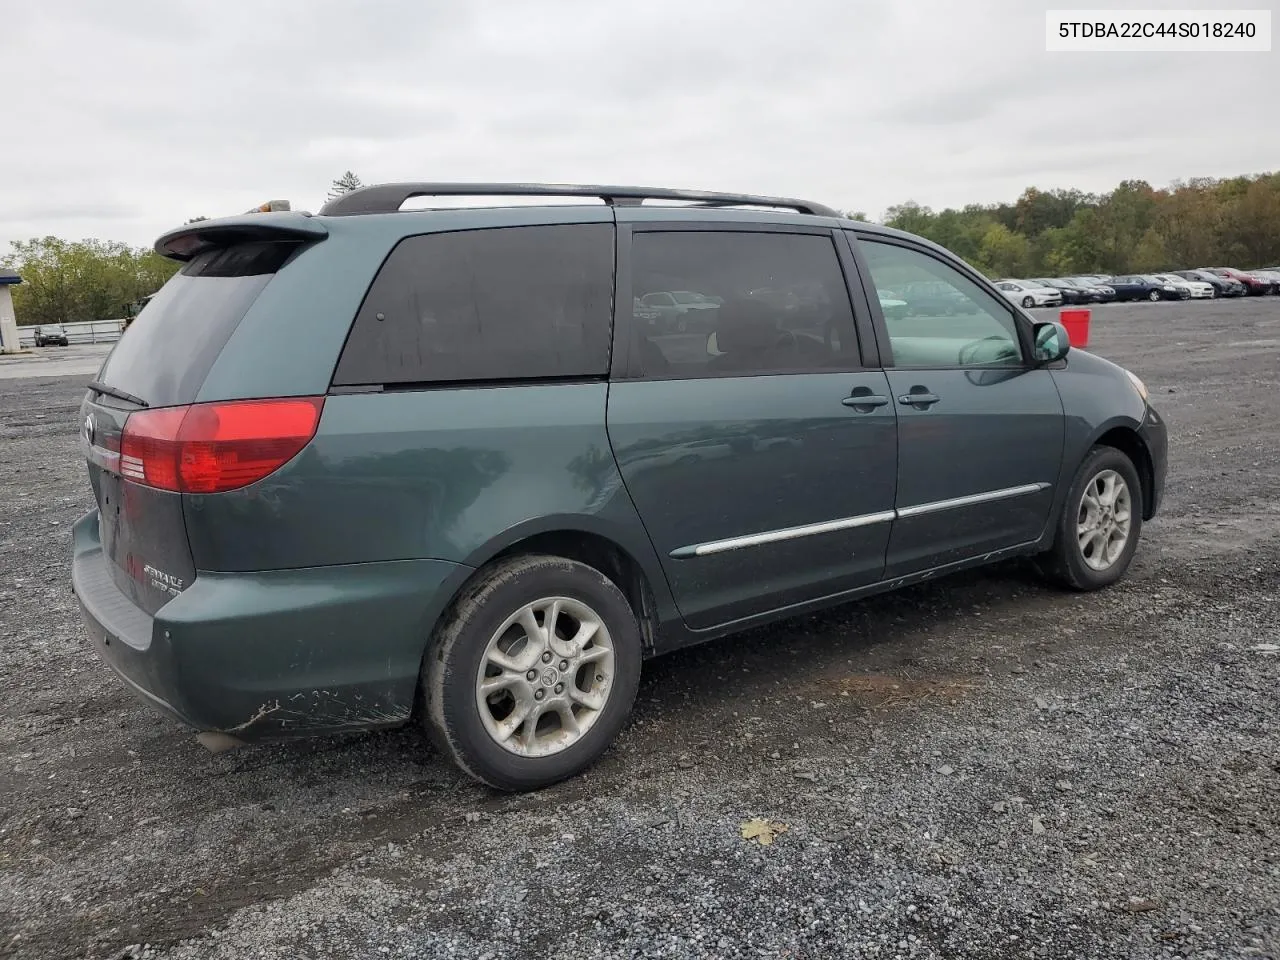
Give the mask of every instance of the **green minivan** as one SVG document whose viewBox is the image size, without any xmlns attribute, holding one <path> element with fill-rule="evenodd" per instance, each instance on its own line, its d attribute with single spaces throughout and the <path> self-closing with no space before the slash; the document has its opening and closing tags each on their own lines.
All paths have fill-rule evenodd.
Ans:
<svg viewBox="0 0 1280 960">
<path fill-rule="evenodd" d="M 74 526 L 73 584 L 96 652 L 139 697 L 194 728 L 212 746 L 421 722 L 439 747 L 473 776 L 503 790 L 535 789 L 579 772 L 606 751 L 631 709 L 645 657 L 1013 555 L 1026 555 L 1068 589 L 1098 589 L 1122 577 L 1161 498 L 1166 470 L 1167 431 L 1136 375 L 1071 345 L 1060 323 L 1034 322 L 967 264 L 925 239 L 844 218 L 819 204 L 777 198 L 628 187 L 413 183 L 358 188 L 311 214 L 280 210 L 188 224 L 159 238 L 157 249 L 183 266 L 149 301 L 89 385 L 80 413 L 81 440 L 97 507 Z M 697 323 L 655 323 L 647 306 L 674 290 L 698 295 Z M 487 197 L 493 206 L 402 210 L 411 198 Z"/>
</svg>

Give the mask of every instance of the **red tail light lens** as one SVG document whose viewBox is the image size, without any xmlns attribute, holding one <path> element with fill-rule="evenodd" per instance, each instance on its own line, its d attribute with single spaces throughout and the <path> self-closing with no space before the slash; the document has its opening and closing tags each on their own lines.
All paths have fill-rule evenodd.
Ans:
<svg viewBox="0 0 1280 960">
<path fill-rule="evenodd" d="M 121 440 L 120 473 L 129 480 L 160 489 L 186 493 L 217 493 L 236 489 L 263 479 L 297 455 L 315 435 L 325 399 L 321 397 L 211 403 L 140 411 L 127 418 Z"/>
</svg>

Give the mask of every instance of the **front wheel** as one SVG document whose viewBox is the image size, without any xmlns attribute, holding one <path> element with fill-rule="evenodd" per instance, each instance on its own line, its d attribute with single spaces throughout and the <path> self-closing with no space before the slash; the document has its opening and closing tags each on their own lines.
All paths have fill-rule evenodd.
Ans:
<svg viewBox="0 0 1280 960">
<path fill-rule="evenodd" d="M 593 567 L 559 557 L 533 555 L 500 561 L 465 588 L 442 623 L 424 666 L 422 681 L 428 731 L 437 746 L 471 776 L 495 788 L 514 791 L 538 789 L 577 774 L 599 758 L 621 730 L 638 690 L 642 648 L 639 624 L 626 598 L 614 583 Z"/>
<path fill-rule="evenodd" d="M 1021 303 L 1022 307 L 1028 309 L 1034 306 L 1034 300 L 1031 296 L 1027 296 L 1023 298 Z"/>
<path fill-rule="evenodd" d="M 1149 292 L 1148 297 L 1149 301 L 1154 302 L 1158 302 L 1161 298 L 1160 294 L 1157 290 L 1153 290 Z"/>
<path fill-rule="evenodd" d="M 1136 551 L 1142 526 L 1143 506 L 1140 479 L 1132 462 L 1120 449 L 1097 445 L 1085 457 L 1070 488 L 1059 516 L 1053 547 L 1038 559 L 1041 571 L 1050 579 L 1065 587 L 1081 591 L 1096 590 L 1113 584 L 1125 574 Z"/>
</svg>

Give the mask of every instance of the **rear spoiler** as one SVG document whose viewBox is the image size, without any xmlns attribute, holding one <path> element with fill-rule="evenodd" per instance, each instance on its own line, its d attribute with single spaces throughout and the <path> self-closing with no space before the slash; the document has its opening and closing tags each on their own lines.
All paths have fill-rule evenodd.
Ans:
<svg viewBox="0 0 1280 960">
<path fill-rule="evenodd" d="M 300 212 L 251 212 L 243 215 L 193 222 L 165 233 L 155 243 L 155 250 L 164 257 L 179 261 L 187 261 L 206 250 L 247 241 L 282 241 L 315 242 L 325 239 L 329 231 L 319 222 Z"/>
</svg>

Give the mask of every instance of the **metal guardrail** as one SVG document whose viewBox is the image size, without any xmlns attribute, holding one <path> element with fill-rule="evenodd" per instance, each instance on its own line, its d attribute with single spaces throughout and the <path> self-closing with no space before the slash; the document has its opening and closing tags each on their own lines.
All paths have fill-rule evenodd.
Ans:
<svg viewBox="0 0 1280 960">
<path fill-rule="evenodd" d="M 90 344 L 114 342 L 119 339 L 124 328 L 125 319 L 66 323 L 60 325 L 65 329 L 70 344 Z M 18 326 L 20 347 L 34 347 L 36 326 Z"/>
</svg>

